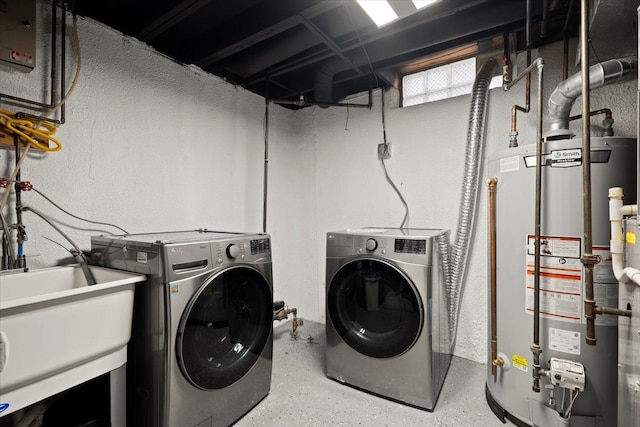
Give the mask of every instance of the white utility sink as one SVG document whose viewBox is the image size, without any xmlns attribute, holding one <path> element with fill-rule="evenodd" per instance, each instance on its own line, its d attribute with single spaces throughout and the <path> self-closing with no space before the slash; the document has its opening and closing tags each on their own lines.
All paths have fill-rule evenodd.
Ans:
<svg viewBox="0 0 640 427">
<path fill-rule="evenodd" d="M 127 362 L 127 345 L 130 338 L 135 283 L 145 280 L 146 276 L 100 267 L 90 267 L 98 284 L 89 287 L 79 266 L 66 266 L 34 270 L 27 272 L 0 272 L 0 411 L 1 417 L 67 389 L 120 367 Z"/>
</svg>

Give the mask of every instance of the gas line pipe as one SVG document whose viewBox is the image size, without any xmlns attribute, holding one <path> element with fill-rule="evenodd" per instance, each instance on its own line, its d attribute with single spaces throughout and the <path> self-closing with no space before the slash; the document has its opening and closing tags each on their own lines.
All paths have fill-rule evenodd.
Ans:
<svg viewBox="0 0 640 427">
<path fill-rule="evenodd" d="M 496 191 L 498 180 L 496 177 L 488 179 L 489 197 L 489 208 L 490 222 L 489 226 L 490 246 L 490 304 L 491 354 L 490 359 L 492 374 L 495 378 L 497 375 L 497 366 L 503 366 L 505 362 L 503 358 L 497 356 L 497 258 L 496 219 Z"/>
<path fill-rule="evenodd" d="M 532 373 L 533 381 L 532 390 L 535 392 L 540 392 L 540 380 L 542 372 L 540 362 L 540 356 L 542 352 L 540 345 L 540 263 L 541 261 L 540 250 L 542 187 L 542 147 L 543 143 L 542 130 L 543 88 L 543 80 L 544 60 L 539 56 L 535 61 L 514 79 L 509 85 L 505 86 L 505 90 L 509 89 L 525 76 L 530 74 L 537 67 L 538 75 L 537 119 L 536 144 L 535 191 L 535 220 L 534 231 L 535 229 L 534 254 L 534 297 L 533 330 L 533 342 L 531 346 L 531 350 L 533 355 Z"/>
</svg>

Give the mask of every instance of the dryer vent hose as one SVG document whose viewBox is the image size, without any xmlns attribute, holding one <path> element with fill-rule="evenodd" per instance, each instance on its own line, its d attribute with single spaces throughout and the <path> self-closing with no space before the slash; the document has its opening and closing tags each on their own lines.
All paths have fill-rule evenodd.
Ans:
<svg viewBox="0 0 640 427">
<path fill-rule="evenodd" d="M 448 307 L 451 344 L 455 344 L 459 311 L 459 304 L 464 280 L 468 254 L 473 230 L 479 185 L 479 180 L 485 142 L 485 129 L 488 92 L 490 81 L 494 74 L 497 64 L 495 60 L 490 59 L 481 66 L 473 85 L 468 127 L 463 181 L 460 208 L 455 238 L 451 246 L 448 266 L 444 266 L 451 271 L 445 271 L 445 282 L 447 286 Z"/>
</svg>

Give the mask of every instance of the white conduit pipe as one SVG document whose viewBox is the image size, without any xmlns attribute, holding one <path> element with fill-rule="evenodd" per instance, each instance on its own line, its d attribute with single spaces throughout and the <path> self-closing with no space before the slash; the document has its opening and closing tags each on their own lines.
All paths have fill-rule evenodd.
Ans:
<svg viewBox="0 0 640 427">
<path fill-rule="evenodd" d="M 497 64 L 495 60 L 491 59 L 482 65 L 477 74 L 472 90 L 472 95 L 467 135 L 467 141 L 460 211 L 459 214 L 455 239 L 451 248 L 449 268 L 451 268 L 450 281 L 447 285 L 448 291 L 449 314 L 451 343 L 455 343 L 458 315 L 459 303 L 473 227 L 479 183 L 480 170 L 483 157 L 483 152 L 485 137 L 486 110 L 489 85 Z"/>
<path fill-rule="evenodd" d="M 640 270 L 630 267 L 625 268 L 623 259 L 624 245 L 622 221 L 624 215 L 636 215 L 638 209 L 637 205 L 631 205 L 623 206 L 623 190 L 619 187 L 609 188 L 609 217 L 611 225 L 611 231 L 610 250 L 612 257 L 612 267 L 614 275 L 619 282 L 626 284 L 634 283 L 640 286 Z"/>
</svg>

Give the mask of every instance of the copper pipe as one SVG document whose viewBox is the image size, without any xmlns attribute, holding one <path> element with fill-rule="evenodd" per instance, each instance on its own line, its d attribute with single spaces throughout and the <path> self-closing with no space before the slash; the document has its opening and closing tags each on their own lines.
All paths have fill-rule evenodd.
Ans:
<svg viewBox="0 0 640 427">
<path fill-rule="evenodd" d="M 567 36 L 565 34 L 563 42 L 563 53 L 562 74 L 562 81 L 566 80 L 568 77 L 568 64 L 569 44 L 569 40 Z"/>
<path fill-rule="evenodd" d="M 542 185 L 542 148 L 543 144 L 542 137 L 543 85 L 543 78 L 544 60 L 539 57 L 509 84 L 504 88 L 507 90 L 521 79 L 524 74 L 530 75 L 531 71 L 537 67 L 538 73 L 537 122 L 536 164 L 535 171 L 536 178 L 535 191 L 535 238 L 534 245 L 535 249 L 534 276 L 534 302 L 533 325 L 533 342 L 531 348 L 534 357 L 532 373 L 533 377 L 533 384 L 532 388 L 534 392 L 540 392 L 540 384 L 541 372 L 545 372 L 540 369 L 540 356 L 542 350 L 539 344 L 540 340 L 539 334 L 540 312 L 540 245 Z"/>
<path fill-rule="evenodd" d="M 530 99 L 531 77 L 530 73 L 526 73 L 525 101 L 525 106 L 514 105 L 512 108 L 512 115 L 509 148 L 514 148 L 518 146 L 517 137 L 518 134 L 517 129 L 517 110 L 528 114 L 530 110 Z M 531 9 L 531 0 L 527 0 L 526 5 L 526 57 L 527 69 L 531 66 Z"/>
<path fill-rule="evenodd" d="M 273 321 L 281 321 L 287 319 L 289 314 L 293 314 L 292 324 L 292 328 L 291 335 L 295 337 L 298 333 L 297 328 L 303 325 L 304 321 L 297 317 L 297 308 L 287 309 L 289 308 L 283 308 L 278 310 L 273 313 Z"/>
<path fill-rule="evenodd" d="M 583 176 L 583 211 L 584 227 L 583 231 L 584 247 L 584 255 L 581 260 L 584 268 L 585 291 L 584 306 L 587 325 L 586 344 L 591 345 L 596 345 L 595 328 L 595 306 L 593 276 L 593 267 L 599 261 L 592 253 L 592 214 L 590 142 L 590 120 L 582 120 L 582 148 L 583 162 L 582 166 Z M 582 88 L 582 117 L 589 117 L 590 112 L 589 73 L 589 0 L 581 0 L 581 66 Z"/>
<path fill-rule="evenodd" d="M 265 108 L 264 131 L 264 159 L 263 182 L 263 232 L 267 232 L 267 227 L 268 189 L 268 174 L 269 152 L 269 135 L 268 131 L 269 123 L 269 99 L 268 95 L 269 89 L 269 80 L 267 77 L 266 84 Z"/>
<path fill-rule="evenodd" d="M 518 146 L 517 139 L 518 132 L 517 131 L 517 111 L 520 111 L 524 113 L 530 113 L 530 98 L 531 78 L 531 74 L 527 73 L 526 77 L 525 94 L 525 106 L 515 105 L 512 108 L 511 130 L 510 133 L 510 142 L 509 147 L 514 148 Z M 527 51 L 527 68 L 531 67 L 531 53 L 529 49 Z"/>
<path fill-rule="evenodd" d="M 604 109 L 595 110 L 591 112 L 590 112 L 589 116 L 591 117 L 602 114 L 605 114 L 605 118 L 611 119 L 612 117 L 612 112 L 611 110 L 607 108 L 602 108 Z M 569 121 L 577 120 L 582 118 L 582 114 L 578 114 L 580 115 L 569 116 Z"/>
<path fill-rule="evenodd" d="M 612 116 L 612 111 L 607 108 L 597 110 L 590 112 L 590 117 L 596 116 L 604 113 L 605 117 L 602 122 L 603 129 L 602 130 L 602 137 L 609 137 L 614 135 L 613 130 L 613 126 L 614 120 Z M 582 114 L 570 116 L 569 121 L 577 120 L 582 118 Z"/>
<path fill-rule="evenodd" d="M 568 28 L 573 8 L 573 0 L 570 0 L 567 10 L 567 14 L 564 25 L 563 30 L 563 52 L 562 81 L 567 80 L 568 76 L 568 63 L 569 45 Z"/>
<path fill-rule="evenodd" d="M 488 180 L 489 194 L 489 206 L 490 222 L 489 226 L 490 246 L 490 296 L 491 338 L 491 356 L 492 376 L 497 377 L 497 366 L 501 366 L 505 363 L 502 359 L 497 357 L 497 269 L 496 218 L 496 188 L 498 179 L 494 177 Z"/>
<path fill-rule="evenodd" d="M 611 308 L 599 306 L 596 306 L 594 310 L 596 314 L 607 314 L 614 315 L 631 318 L 632 316 L 632 311 L 630 310 L 623 310 L 615 308 Z"/>
<path fill-rule="evenodd" d="M 533 342 L 531 348 L 534 357 L 532 369 L 533 384 L 531 389 L 535 392 L 540 392 L 540 355 L 542 351 L 540 344 L 539 330 L 540 316 L 540 249 L 541 218 L 542 202 L 542 154 L 543 140 L 542 136 L 543 84 L 543 71 L 544 63 L 541 57 L 536 60 L 538 64 L 537 134 L 536 153 L 536 169 L 535 174 L 536 178 L 535 203 L 535 240 L 534 245 L 535 249 L 534 256 L 534 311 Z"/>
</svg>

